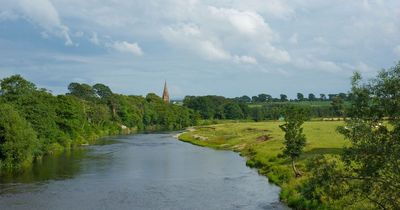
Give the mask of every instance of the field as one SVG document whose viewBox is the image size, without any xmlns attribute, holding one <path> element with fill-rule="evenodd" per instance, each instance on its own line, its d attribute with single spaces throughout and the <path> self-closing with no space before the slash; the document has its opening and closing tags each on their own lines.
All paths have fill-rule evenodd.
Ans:
<svg viewBox="0 0 400 210">
<path fill-rule="evenodd" d="M 268 121 L 266 122 L 240 122 L 236 123 L 230 122 L 221 124 L 205 126 L 198 126 L 179 136 L 180 140 L 192 143 L 201 146 L 211 147 L 217 149 L 232 150 L 238 152 L 247 158 L 247 165 L 258 169 L 259 173 L 268 177 L 270 181 L 280 186 L 282 190 L 280 195 L 282 200 L 290 206 L 295 207 L 301 206 L 302 199 L 298 191 L 300 185 L 307 177 L 306 163 L 313 157 L 326 154 L 339 154 L 344 146 L 348 143 L 340 134 L 336 132 L 336 128 L 344 123 L 341 121 L 312 121 L 304 123 L 304 132 L 307 138 L 307 145 L 304 153 L 297 162 L 297 167 L 305 174 L 300 178 L 295 178 L 288 159 L 280 156 L 283 146 L 283 133 L 278 126 L 283 122 L 275 121 Z"/>
<path fill-rule="evenodd" d="M 329 108 L 331 105 L 331 101 L 289 101 L 285 102 L 259 102 L 247 104 L 250 106 L 248 107 L 260 107 L 264 105 L 269 105 L 274 104 L 274 105 L 278 104 L 285 105 L 289 104 L 296 105 L 302 105 L 314 107 L 328 106 Z"/>
</svg>

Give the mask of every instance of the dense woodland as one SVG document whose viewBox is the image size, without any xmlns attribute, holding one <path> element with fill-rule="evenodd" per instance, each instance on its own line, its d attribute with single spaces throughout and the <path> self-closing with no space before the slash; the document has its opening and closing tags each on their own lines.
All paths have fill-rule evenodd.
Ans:
<svg viewBox="0 0 400 210">
<path fill-rule="evenodd" d="M 18 168 L 31 163 L 34 158 L 38 158 L 45 154 L 52 153 L 77 146 L 90 143 L 102 136 L 145 130 L 177 130 L 195 124 L 197 118 L 192 110 L 182 106 L 173 105 L 162 101 L 160 97 L 152 92 L 145 97 L 139 96 L 128 96 L 113 93 L 110 88 L 102 84 L 96 84 L 92 86 L 86 84 L 72 83 L 68 86 L 69 94 L 55 96 L 45 89 L 39 89 L 35 85 L 18 75 L 15 75 L 1 80 L 0 85 L 0 169 L 5 170 Z"/>
</svg>

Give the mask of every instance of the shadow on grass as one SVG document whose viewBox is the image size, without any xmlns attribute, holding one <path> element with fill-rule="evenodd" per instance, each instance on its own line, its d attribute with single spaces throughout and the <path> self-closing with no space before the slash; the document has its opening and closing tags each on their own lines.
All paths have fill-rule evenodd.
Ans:
<svg viewBox="0 0 400 210">
<path fill-rule="evenodd" d="M 314 155 L 331 154 L 340 154 L 344 151 L 343 150 L 342 148 L 314 148 L 309 151 L 304 152 L 305 157 L 306 156 L 311 155 L 313 156 Z"/>
<path fill-rule="evenodd" d="M 329 154 L 332 155 L 340 155 L 343 151 L 343 149 L 341 148 L 316 148 L 312 149 L 303 153 L 300 158 L 300 160 L 304 160 L 307 159 L 321 155 Z"/>
<path fill-rule="evenodd" d="M 319 155 L 329 154 L 334 155 L 340 155 L 343 151 L 343 149 L 341 148 L 315 148 L 308 151 L 305 151 L 298 160 L 298 161 L 302 161 Z M 289 164 L 292 162 L 288 159 L 286 159 L 286 160 L 282 162 L 285 164 Z"/>
</svg>

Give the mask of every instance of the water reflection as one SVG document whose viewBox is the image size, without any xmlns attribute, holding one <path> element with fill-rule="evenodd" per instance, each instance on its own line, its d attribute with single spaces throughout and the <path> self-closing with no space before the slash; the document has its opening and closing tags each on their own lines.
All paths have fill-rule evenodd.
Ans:
<svg viewBox="0 0 400 210">
<path fill-rule="evenodd" d="M 226 151 L 219 151 L 198 147 L 178 141 L 169 134 L 142 134 L 130 136 L 124 136 L 103 139 L 96 145 L 82 148 L 66 152 L 59 155 L 46 157 L 35 163 L 31 169 L 15 176 L 1 176 L 0 193 L 0 209 L 168 209 L 282 209 L 286 208 L 279 202 L 279 187 L 268 184 L 266 178 L 260 176 L 253 170 L 246 167 L 243 159 L 237 154 Z"/>
</svg>

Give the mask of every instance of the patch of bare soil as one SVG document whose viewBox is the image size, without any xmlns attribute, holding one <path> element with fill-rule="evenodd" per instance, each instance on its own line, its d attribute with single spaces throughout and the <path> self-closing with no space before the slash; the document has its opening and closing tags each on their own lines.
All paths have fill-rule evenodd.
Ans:
<svg viewBox="0 0 400 210">
<path fill-rule="evenodd" d="M 257 136 L 257 141 L 266 141 L 271 139 L 272 138 L 268 135 L 262 135 L 258 137 Z"/>
</svg>

